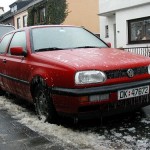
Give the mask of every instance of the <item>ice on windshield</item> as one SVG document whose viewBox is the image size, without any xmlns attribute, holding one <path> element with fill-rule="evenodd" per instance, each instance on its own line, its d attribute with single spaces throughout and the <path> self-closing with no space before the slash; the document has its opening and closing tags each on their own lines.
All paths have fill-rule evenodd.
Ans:
<svg viewBox="0 0 150 150">
<path fill-rule="evenodd" d="M 107 47 L 101 40 L 89 32 L 82 28 L 76 27 L 45 27 L 43 28 L 36 28 L 32 29 L 33 45 L 34 50 L 36 50 L 46 48 L 51 48 L 55 47 L 65 49 L 67 49 L 79 47 Z"/>
</svg>

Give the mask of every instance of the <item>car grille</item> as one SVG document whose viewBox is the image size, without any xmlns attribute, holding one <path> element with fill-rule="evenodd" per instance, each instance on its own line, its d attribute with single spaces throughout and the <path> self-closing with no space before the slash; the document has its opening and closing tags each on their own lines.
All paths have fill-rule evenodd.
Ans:
<svg viewBox="0 0 150 150">
<path fill-rule="evenodd" d="M 115 70 L 107 71 L 105 72 L 107 76 L 107 79 L 119 78 L 124 77 L 128 77 L 127 72 L 128 69 L 121 69 L 119 70 Z M 131 69 L 134 71 L 134 75 L 137 75 L 144 74 L 148 73 L 148 67 L 146 66 L 142 67 L 134 68 Z"/>
</svg>

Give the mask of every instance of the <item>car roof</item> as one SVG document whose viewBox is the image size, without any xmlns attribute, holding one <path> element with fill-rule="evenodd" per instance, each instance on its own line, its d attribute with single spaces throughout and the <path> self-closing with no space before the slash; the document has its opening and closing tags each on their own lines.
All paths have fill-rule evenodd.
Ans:
<svg viewBox="0 0 150 150">
<path fill-rule="evenodd" d="M 11 27 L 15 29 L 15 27 L 11 25 L 6 25 L 8 24 L 4 25 L 6 24 L 0 24 L 0 27 Z"/>
<path fill-rule="evenodd" d="M 12 33 L 20 31 L 25 31 L 36 28 L 40 28 L 51 27 L 75 27 L 80 28 L 80 26 L 70 25 L 37 25 L 33 26 L 29 26 L 18 29 L 13 30 L 7 33 Z"/>
<path fill-rule="evenodd" d="M 49 27 L 77 27 L 73 25 L 38 25 L 36 26 L 29 26 L 29 28 L 36 28 Z"/>
<path fill-rule="evenodd" d="M 51 27 L 78 27 L 80 26 L 70 25 L 37 25 L 33 26 L 29 26 L 22 28 L 14 30 L 17 31 L 28 30 L 31 29 L 38 28 Z"/>
</svg>

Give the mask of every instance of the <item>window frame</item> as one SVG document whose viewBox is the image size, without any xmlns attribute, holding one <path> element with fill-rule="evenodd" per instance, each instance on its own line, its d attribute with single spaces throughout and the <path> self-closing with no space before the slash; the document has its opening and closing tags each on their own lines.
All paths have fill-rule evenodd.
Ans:
<svg viewBox="0 0 150 150">
<path fill-rule="evenodd" d="M 26 27 L 27 25 L 27 15 L 24 15 L 23 18 L 23 27 Z"/>
<path fill-rule="evenodd" d="M 148 17 L 139 18 L 130 20 L 127 21 L 128 25 L 128 44 L 139 44 L 150 43 L 150 37 L 149 35 L 149 39 L 145 40 L 144 37 L 145 37 L 147 33 L 146 34 L 146 26 L 144 29 L 144 23 L 148 20 L 150 20 L 150 16 Z M 131 24 L 135 23 L 136 25 L 137 22 L 141 22 L 142 23 L 143 21 L 143 26 L 140 27 L 142 27 L 142 31 L 139 32 L 142 34 L 141 38 L 143 35 L 143 39 L 133 40 L 132 39 L 131 35 L 132 36 Z M 145 31 L 145 34 L 142 33 L 144 33 Z"/>
<path fill-rule="evenodd" d="M 19 16 L 17 19 L 17 29 L 20 29 L 21 27 L 21 20 Z"/>
</svg>

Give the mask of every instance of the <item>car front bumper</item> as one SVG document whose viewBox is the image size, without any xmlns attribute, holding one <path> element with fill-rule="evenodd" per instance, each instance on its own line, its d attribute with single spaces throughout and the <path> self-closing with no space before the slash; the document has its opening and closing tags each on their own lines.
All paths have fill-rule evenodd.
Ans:
<svg viewBox="0 0 150 150">
<path fill-rule="evenodd" d="M 67 116 L 80 118 L 83 119 L 98 118 L 102 116 L 108 116 L 118 114 L 135 110 L 145 106 L 150 105 L 150 94 L 138 96 L 138 97 L 129 98 L 121 100 L 118 100 L 117 93 L 118 90 L 140 87 L 141 86 L 150 85 L 150 80 L 142 80 L 144 81 L 139 81 L 135 82 L 118 84 L 105 86 L 88 88 L 80 89 L 75 89 L 57 88 L 53 88 L 52 91 L 53 98 L 56 109 L 59 114 Z M 85 96 L 89 96 L 97 94 L 105 94 L 105 93 L 110 95 L 109 99 L 103 101 L 93 102 L 89 102 L 81 103 L 80 101 L 80 97 Z"/>
<path fill-rule="evenodd" d="M 115 92 L 119 90 L 133 88 L 146 85 L 150 85 L 150 79 L 148 80 L 137 81 L 135 82 L 125 83 L 119 84 L 109 85 L 97 87 L 88 88 L 76 89 L 75 88 L 71 89 L 66 88 L 54 87 L 50 89 L 53 94 L 63 95 L 74 96 L 84 96 L 97 94 L 101 94 L 106 93 Z"/>
</svg>

